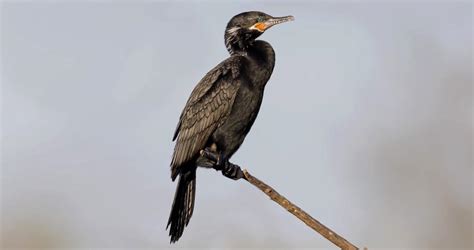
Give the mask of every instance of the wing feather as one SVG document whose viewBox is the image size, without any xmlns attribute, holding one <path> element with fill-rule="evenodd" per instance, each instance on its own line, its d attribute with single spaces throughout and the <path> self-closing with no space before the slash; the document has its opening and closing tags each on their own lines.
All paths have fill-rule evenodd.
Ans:
<svg viewBox="0 0 474 250">
<path fill-rule="evenodd" d="M 173 138 L 176 142 L 171 164 L 172 172 L 172 178 L 176 177 L 179 166 L 195 157 L 200 150 L 204 148 L 210 136 L 223 121 L 230 112 L 241 81 L 238 70 L 245 62 L 245 57 L 239 56 L 233 56 L 223 62 L 210 71 L 198 84 L 192 92 L 181 115 Z"/>
</svg>

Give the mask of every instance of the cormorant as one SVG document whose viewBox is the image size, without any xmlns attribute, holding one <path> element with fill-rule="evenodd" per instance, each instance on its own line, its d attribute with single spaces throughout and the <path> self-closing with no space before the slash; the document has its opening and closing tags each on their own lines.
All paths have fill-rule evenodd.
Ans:
<svg viewBox="0 0 474 250">
<path fill-rule="evenodd" d="M 173 141 L 177 139 L 171 163 L 171 177 L 173 182 L 179 175 L 179 179 L 167 227 L 170 227 L 171 244 L 175 242 L 182 236 L 184 228 L 188 224 L 193 212 L 195 195 L 196 175 L 197 166 L 219 169 L 226 176 L 233 179 L 243 178 L 242 172 L 238 166 L 229 162 L 229 158 L 237 151 L 255 120 L 263 98 L 264 88 L 272 73 L 275 62 L 275 54 L 273 48 L 268 42 L 261 40 L 254 40 L 274 25 L 293 20 L 293 16 L 273 17 L 262 12 L 252 11 L 238 14 L 228 22 L 225 32 L 225 44 L 230 56 L 206 74 L 193 90 L 183 110 L 173 137 Z"/>
</svg>

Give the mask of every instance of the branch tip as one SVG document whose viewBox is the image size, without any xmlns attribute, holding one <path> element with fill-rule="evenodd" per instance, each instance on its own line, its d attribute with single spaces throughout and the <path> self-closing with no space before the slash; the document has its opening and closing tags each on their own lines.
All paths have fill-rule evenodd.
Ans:
<svg viewBox="0 0 474 250">
<path fill-rule="evenodd" d="M 275 190 L 273 188 L 257 178 L 253 176 L 244 168 L 243 172 L 245 180 L 259 189 L 272 199 L 274 201 L 291 213 L 315 231 L 340 248 L 344 250 L 357 250 L 358 248 L 330 229 L 317 220 L 312 217 L 303 210 L 297 206 L 281 195 Z"/>
</svg>

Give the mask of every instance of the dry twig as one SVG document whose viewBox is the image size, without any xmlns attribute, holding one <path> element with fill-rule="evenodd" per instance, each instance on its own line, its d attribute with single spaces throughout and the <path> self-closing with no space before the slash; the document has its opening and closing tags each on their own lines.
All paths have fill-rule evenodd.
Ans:
<svg viewBox="0 0 474 250">
<path fill-rule="evenodd" d="M 342 249 L 345 250 L 357 250 L 358 248 L 330 229 L 312 217 L 300 208 L 281 195 L 271 187 L 252 175 L 245 169 L 243 171 L 244 175 L 244 179 L 262 191 L 267 195 L 274 201 L 301 220 L 308 226 Z"/>
</svg>

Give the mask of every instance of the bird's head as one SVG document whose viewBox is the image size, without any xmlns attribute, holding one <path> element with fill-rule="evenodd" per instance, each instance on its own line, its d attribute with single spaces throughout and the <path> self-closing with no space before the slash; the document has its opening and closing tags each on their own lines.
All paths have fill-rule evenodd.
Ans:
<svg viewBox="0 0 474 250">
<path fill-rule="evenodd" d="M 246 47 L 267 30 L 273 26 L 285 22 L 294 20 L 294 16 L 273 17 L 265 13 L 256 11 L 250 11 L 241 13 L 235 16 L 228 22 L 225 33 L 225 42 L 227 48 L 231 54 L 235 51 L 245 51 Z"/>
</svg>

